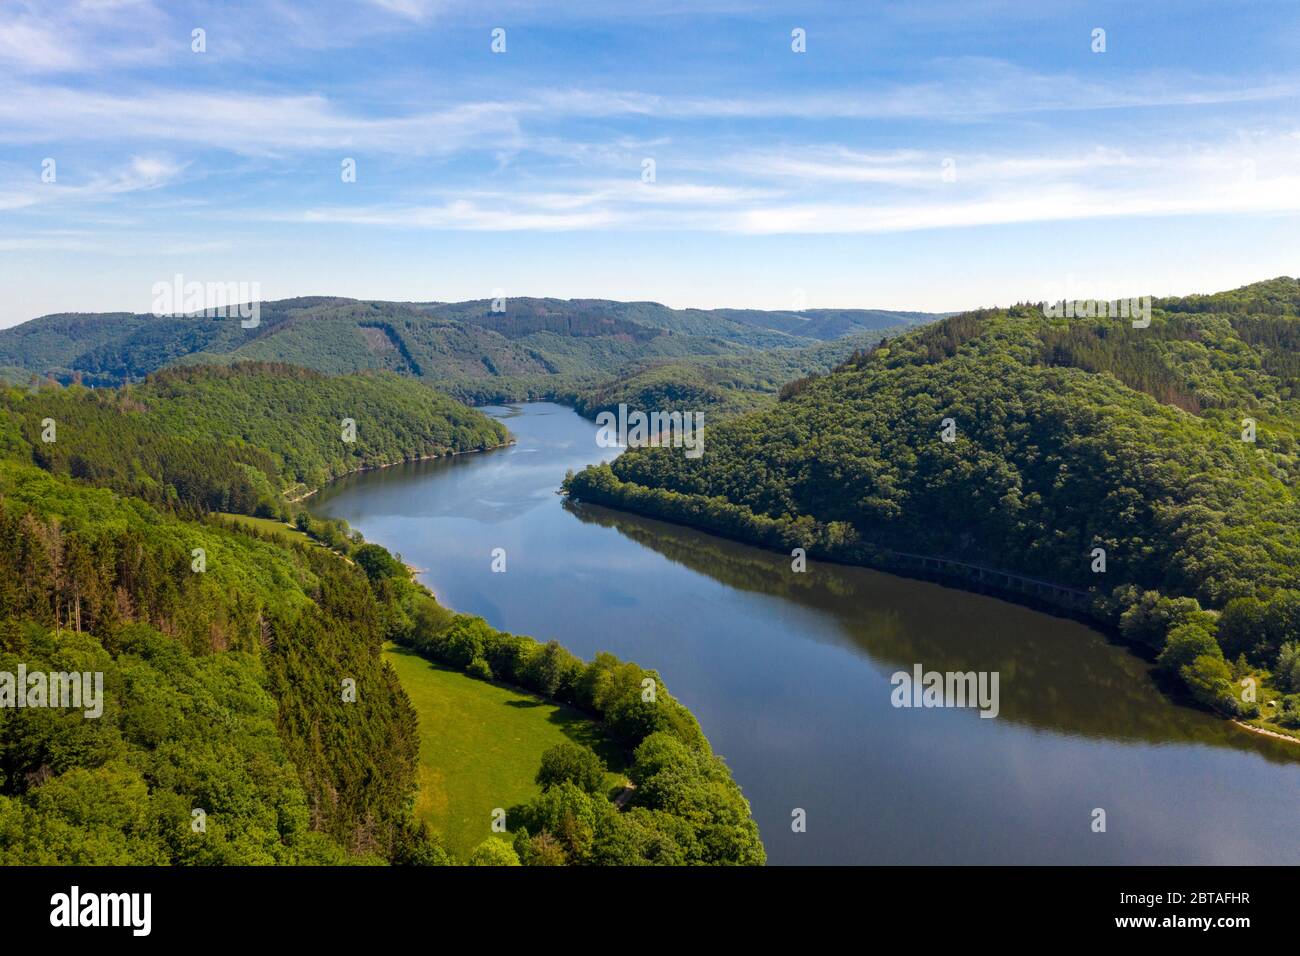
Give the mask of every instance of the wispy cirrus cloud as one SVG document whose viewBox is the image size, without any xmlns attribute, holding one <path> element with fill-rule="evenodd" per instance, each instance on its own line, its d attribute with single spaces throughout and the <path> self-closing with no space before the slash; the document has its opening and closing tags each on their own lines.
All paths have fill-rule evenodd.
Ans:
<svg viewBox="0 0 1300 956">
<path fill-rule="evenodd" d="M 1158 152 L 1096 148 L 1083 153 L 977 155 L 944 167 L 942 154 L 914 150 L 889 153 L 863 153 L 842 147 L 688 163 L 692 172 L 715 180 L 644 183 L 632 178 L 541 187 L 527 180 L 511 189 L 460 191 L 436 203 L 422 199 L 379 206 L 319 205 L 303 210 L 271 210 L 256 214 L 269 220 L 456 231 L 560 231 L 604 228 L 747 234 L 869 234 L 1026 223 L 1151 216 L 1300 213 L 1300 131 Z M 730 183 L 741 169 L 753 180 L 742 187 Z"/>
<path fill-rule="evenodd" d="M 126 164 L 106 172 L 94 175 L 84 182 L 59 182 L 57 161 L 53 168 L 55 176 L 52 182 L 43 182 L 35 172 L 28 171 L 21 173 L 11 167 L 4 178 L 10 182 L 26 183 L 0 192 L 0 210 L 14 210 L 45 204 L 76 203 L 100 201 L 140 191 L 159 189 L 173 183 L 181 174 L 187 165 L 164 156 L 133 156 Z"/>
<path fill-rule="evenodd" d="M 438 0 L 367 0 L 370 4 L 379 9 L 415 21 L 423 21 L 430 18 L 441 9 L 446 8 L 447 4 Z"/>
<path fill-rule="evenodd" d="M 1254 183 L 1243 182 L 1220 184 L 1214 190 L 1172 190 L 1166 193 L 1126 190 L 1100 191 L 1061 187 L 998 195 L 991 198 L 945 202 L 890 204 L 799 203 L 746 210 L 722 224 L 725 231 L 770 235 L 813 234 L 873 234 L 1000 225 L 1159 216 L 1246 214 L 1300 214 L 1300 176 L 1287 176 Z"/>
<path fill-rule="evenodd" d="M 964 57 L 930 62 L 931 78 L 825 92 L 764 91 L 762 95 L 667 95 L 640 91 L 557 89 L 539 92 L 527 106 L 530 110 L 567 115 L 605 116 L 638 115 L 668 119 L 907 119 L 966 121 L 976 117 L 1049 112 L 1108 111 L 1120 109 L 1149 109 L 1178 106 L 1204 106 L 1285 100 L 1300 96 L 1300 77 L 1288 72 L 1242 84 L 1241 79 L 1187 71 L 1149 71 L 1101 80 L 1067 72 L 1047 73 L 984 57 Z"/>
<path fill-rule="evenodd" d="M 423 153 L 448 153 L 475 147 L 499 149 L 516 141 L 521 133 L 511 107 L 495 103 L 469 103 L 440 110 L 392 116 L 347 112 L 322 94 L 268 95 L 170 90 L 124 95 L 54 87 L 17 86 L 0 103 L 0 140 L 29 142 L 119 140 L 123 138 L 199 146 L 252 155 L 348 148 Z"/>
<path fill-rule="evenodd" d="M 67 45 L 56 31 L 34 20 L 21 19 L 0 24 L 0 62 L 23 69 L 42 72 L 67 70 L 79 66 L 81 59 L 74 50 Z"/>
<path fill-rule="evenodd" d="M 10 0 L 6 10 L 0 13 L 0 67 L 21 74 L 69 74 L 102 71 L 116 67 L 154 63 L 167 51 L 163 29 L 166 18 L 150 0 L 70 0 L 66 3 L 41 3 Z"/>
<path fill-rule="evenodd" d="M 1007 114 L 1138 109 L 1235 103 L 1264 103 L 1300 97 L 1300 76 L 1282 76 L 1244 86 L 1210 76 L 1157 74 L 1102 82 L 1016 69 L 1003 63 L 981 60 L 944 65 L 951 77 L 864 91 L 773 95 L 695 96 L 593 88 L 530 88 L 515 96 L 447 101 L 434 106 L 384 103 L 381 109 L 345 102 L 322 91 L 286 94 L 149 87 L 113 92 L 54 84 L 14 83 L 0 88 L 0 141 L 23 141 L 133 139 L 207 146 L 251 155 L 347 148 L 440 155 L 468 149 L 513 149 L 544 140 L 559 143 L 552 126 L 569 121 L 627 119 L 675 124 L 730 120 L 924 120 L 963 123 Z"/>
</svg>

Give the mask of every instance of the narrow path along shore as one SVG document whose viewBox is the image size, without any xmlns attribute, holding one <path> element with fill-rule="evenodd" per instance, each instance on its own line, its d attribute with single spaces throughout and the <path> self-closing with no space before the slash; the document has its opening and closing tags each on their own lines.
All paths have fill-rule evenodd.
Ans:
<svg viewBox="0 0 1300 956">
<path fill-rule="evenodd" d="M 1246 730 L 1259 734 L 1275 738 L 1295 744 L 1300 744 L 1300 738 L 1295 737 L 1252 725 L 1238 719 L 1232 719 L 1232 723 Z"/>
</svg>

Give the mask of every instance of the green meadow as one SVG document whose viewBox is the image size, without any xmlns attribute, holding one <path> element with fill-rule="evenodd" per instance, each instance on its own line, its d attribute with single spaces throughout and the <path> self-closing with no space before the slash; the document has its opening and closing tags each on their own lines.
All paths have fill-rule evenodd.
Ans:
<svg viewBox="0 0 1300 956">
<path fill-rule="evenodd" d="M 319 543 L 297 528 L 277 519 L 256 517 L 226 512 L 217 512 L 217 517 L 261 532 L 277 535 L 291 542 L 297 542 L 320 547 Z"/>
<path fill-rule="evenodd" d="M 490 832 L 492 810 L 525 803 L 541 792 L 534 780 L 544 750 L 567 740 L 592 746 L 609 767 L 622 770 L 627 758 L 597 724 L 577 710 L 549 702 L 528 692 L 477 679 L 432 662 L 399 645 L 387 643 L 383 656 L 394 668 L 417 713 L 420 738 L 415 815 L 441 836 L 447 849 L 463 860 Z M 621 773 L 608 773 L 607 781 L 612 792 L 626 780 Z"/>
</svg>

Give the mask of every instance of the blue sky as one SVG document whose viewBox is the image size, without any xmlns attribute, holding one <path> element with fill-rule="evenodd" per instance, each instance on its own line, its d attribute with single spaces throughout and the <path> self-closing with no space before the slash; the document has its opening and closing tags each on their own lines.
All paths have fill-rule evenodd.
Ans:
<svg viewBox="0 0 1300 956">
<path fill-rule="evenodd" d="M 387 299 L 459 300 L 495 294 L 650 299 L 676 306 L 853 307 L 947 310 L 1030 299 L 1213 291 L 1300 270 L 1300 3 L 1078 2 L 749 3 L 736 0 L 523 3 L 438 0 L 189 3 L 142 0 L 0 1 L 0 326 L 56 311 L 150 310 L 152 285 L 180 273 L 188 280 L 259 283 L 264 299 L 316 293 Z M 493 29 L 505 29 L 505 53 L 491 51 Z M 343 160 L 356 160 L 356 182 L 342 182 Z M 205 30 L 206 52 L 192 52 L 193 29 Z M 1105 53 L 1092 52 L 1094 28 L 1105 29 Z M 806 53 L 791 50 L 796 27 L 806 32 Z M 44 160 L 54 159 L 55 181 L 41 180 Z M 654 182 L 642 181 L 645 160 L 654 160 Z"/>
</svg>

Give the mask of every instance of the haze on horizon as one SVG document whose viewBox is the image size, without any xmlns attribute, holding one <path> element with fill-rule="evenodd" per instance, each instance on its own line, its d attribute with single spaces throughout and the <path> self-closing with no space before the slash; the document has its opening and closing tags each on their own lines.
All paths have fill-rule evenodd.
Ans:
<svg viewBox="0 0 1300 956">
<path fill-rule="evenodd" d="M 1211 292 L 1300 271 L 1300 35 L 1295 4 L 1012 2 L 841 5 L 659 0 L 603 4 L 402 0 L 222 6 L 142 0 L 16 1 L 0 14 L 0 327 L 57 311 L 149 311 L 153 284 L 180 274 L 193 281 L 258 282 L 264 300 L 311 294 L 426 302 L 517 296 L 651 300 L 678 307 L 958 309 L 1034 298 Z M 504 30 L 504 52 L 492 52 L 495 29 Z M 355 183 L 342 176 L 345 160 L 355 161 Z"/>
</svg>

